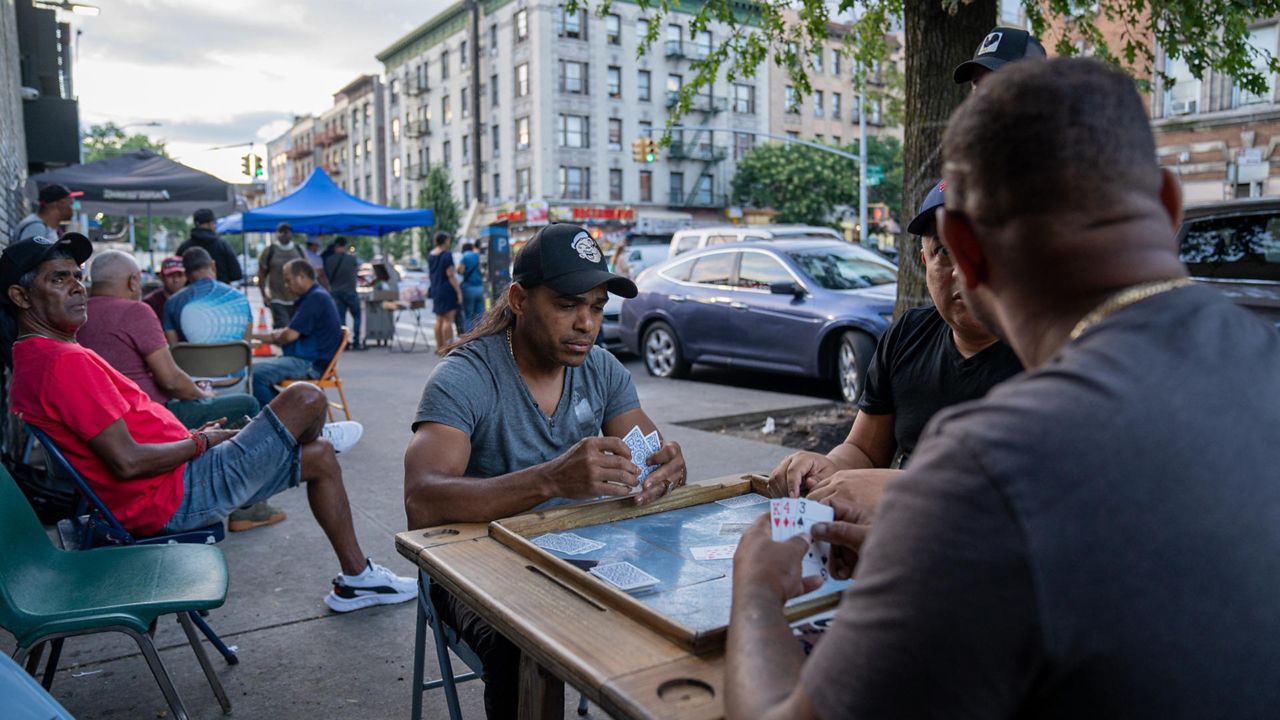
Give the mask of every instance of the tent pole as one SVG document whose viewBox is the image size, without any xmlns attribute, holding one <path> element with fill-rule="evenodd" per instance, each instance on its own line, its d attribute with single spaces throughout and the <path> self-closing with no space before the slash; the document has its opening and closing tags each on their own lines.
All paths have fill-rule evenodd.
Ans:
<svg viewBox="0 0 1280 720">
<path fill-rule="evenodd" d="M 129 242 L 131 247 L 131 251 L 136 257 L 137 246 L 136 248 L 135 227 L 135 218 L 132 214 L 127 216 L 128 224 L 128 230 Z"/>
<path fill-rule="evenodd" d="M 151 204 L 148 200 L 146 204 L 147 220 L 147 231 L 151 271 L 154 273 L 156 269 L 154 253 L 154 237 L 152 225 Z"/>
<path fill-rule="evenodd" d="M 243 269 L 242 286 L 244 294 L 248 299 L 250 282 L 248 276 L 248 233 L 243 228 L 243 213 L 242 216 L 242 254 L 243 258 L 242 267 Z"/>
</svg>

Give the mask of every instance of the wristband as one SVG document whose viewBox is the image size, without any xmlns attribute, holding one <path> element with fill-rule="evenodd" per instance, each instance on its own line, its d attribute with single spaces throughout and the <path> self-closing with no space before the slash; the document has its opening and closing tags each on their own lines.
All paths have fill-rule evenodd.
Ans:
<svg viewBox="0 0 1280 720">
<path fill-rule="evenodd" d="M 201 455 L 208 449 L 209 443 L 208 437 L 203 433 L 191 432 L 189 433 L 190 439 L 196 444 L 196 454 L 192 457 L 198 457 Z"/>
</svg>

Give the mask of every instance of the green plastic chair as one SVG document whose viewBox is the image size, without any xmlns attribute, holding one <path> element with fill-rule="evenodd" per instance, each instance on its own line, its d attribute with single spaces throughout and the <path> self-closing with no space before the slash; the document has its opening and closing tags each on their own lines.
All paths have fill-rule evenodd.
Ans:
<svg viewBox="0 0 1280 720">
<path fill-rule="evenodd" d="M 12 659 L 34 673 L 45 643 L 69 637 L 104 632 L 122 632 L 136 641 L 177 720 L 189 718 L 147 632 L 160 616 L 175 613 L 225 714 L 230 712 L 230 704 L 189 619 L 188 612 L 219 608 L 226 600 L 228 577 L 222 550 L 210 545 L 170 544 L 106 547 L 83 551 L 67 551 L 54 547 L 13 478 L 0 466 L 0 568 L 0 626 L 14 635 L 18 643 Z"/>
</svg>

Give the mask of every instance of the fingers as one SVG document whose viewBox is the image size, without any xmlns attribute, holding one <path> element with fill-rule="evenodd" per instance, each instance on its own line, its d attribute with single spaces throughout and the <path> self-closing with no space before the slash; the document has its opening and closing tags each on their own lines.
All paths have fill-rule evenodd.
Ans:
<svg viewBox="0 0 1280 720">
<path fill-rule="evenodd" d="M 833 483 L 832 494 L 826 499 L 825 504 L 829 505 L 833 510 L 835 520 L 858 525 L 869 526 L 872 520 L 874 508 L 869 508 L 864 504 L 838 494 L 839 483 Z"/>
<path fill-rule="evenodd" d="M 801 455 L 801 453 L 793 453 L 782 460 L 769 476 L 767 483 L 768 494 L 772 497 L 776 498 L 781 497 L 786 494 L 786 480 L 790 467 Z"/>
<path fill-rule="evenodd" d="M 800 457 L 789 466 L 786 474 L 784 491 L 787 497 L 798 498 L 803 481 L 813 471 L 815 464 L 810 457 Z"/>
<path fill-rule="evenodd" d="M 801 578 L 802 586 L 801 594 L 805 594 L 816 590 L 824 584 L 825 580 L 821 575 L 815 575 L 811 576 L 806 576 Z"/>
<path fill-rule="evenodd" d="M 610 436 L 602 436 L 588 439 L 585 442 L 595 449 L 625 458 L 629 461 L 631 454 L 630 448 L 626 444 L 621 438 Z"/>
<path fill-rule="evenodd" d="M 837 484 L 832 482 L 827 478 L 811 485 L 807 495 L 808 499 L 818 501 L 826 501 L 835 497 L 837 490 Z"/>
<path fill-rule="evenodd" d="M 817 523 L 812 526 L 811 530 L 814 540 L 829 542 L 834 546 L 840 546 L 856 551 L 860 550 L 871 530 L 870 525 L 860 525 L 847 522 L 837 521 L 829 523 Z"/>
</svg>

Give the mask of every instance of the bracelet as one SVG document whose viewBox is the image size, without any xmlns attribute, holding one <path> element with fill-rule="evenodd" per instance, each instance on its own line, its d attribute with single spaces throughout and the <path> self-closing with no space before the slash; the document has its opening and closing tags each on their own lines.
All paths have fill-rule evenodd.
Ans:
<svg viewBox="0 0 1280 720">
<path fill-rule="evenodd" d="M 198 457 L 201 455 L 208 449 L 209 443 L 208 437 L 202 432 L 190 432 L 189 436 L 196 446 L 196 454 L 192 457 Z"/>
</svg>

